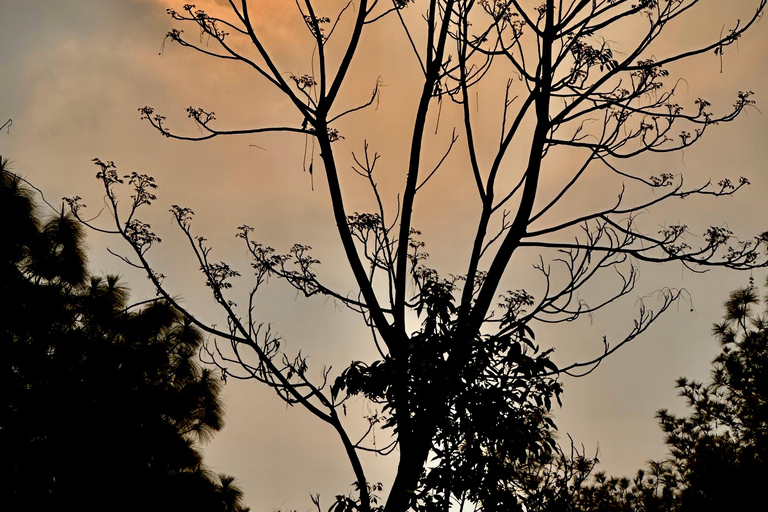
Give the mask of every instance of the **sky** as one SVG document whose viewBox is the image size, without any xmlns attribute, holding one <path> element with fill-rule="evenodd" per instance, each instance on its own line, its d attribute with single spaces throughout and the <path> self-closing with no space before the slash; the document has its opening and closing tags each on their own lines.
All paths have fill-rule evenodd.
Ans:
<svg viewBox="0 0 768 512">
<path fill-rule="evenodd" d="M 298 126 L 302 119 L 250 69 L 198 55 L 164 39 L 173 24 L 164 9 L 182 6 L 162 0 L 0 0 L 0 124 L 11 118 L 14 123 L 0 135 L 0 155 L 14 160 L 14 169 L 44 191 L 47 200 L 58 205 L 62 196 L 81 196 L 91 215 L 99 213 L 102 196 L 91 159 L 113 160 L 121 171 L 152 174 L 160 185 L 157 203 L 143 215 L 164 241 L 150 253 L 157 270 L 167 275 L 166 286 L 203 320 L 221 322 L 188 249 L 166 210 L 175 203 L 195 210 L 194 232 L 210 239 L 215 255 L 248 275 L 246 251 L 233 235 L 242 223 L 254 227 L 256 239 L 285 252 L 296 241 L 313 247 L 325 279 L 343 291 L 355 289 L 342 256 L 321 173 L 308 174 L 305 137 L 293 134 L 251 135 L 195 143 L 165 139 L 140 118 L 138 108 L 151 106 L 166 117 L 169 128 L 189 136 L 199 133 L 184 112 L 189 105 L 215 111 L 221 126 L 235 128 L 270 125 Z M 557 329 L 541 329 L 536 340 L 554 348 L 557 362 L 588 359 L 600 351 L 603 334 L 614 340 L 629 328 L 638 300 L 665 286 L 687 289 L 689 296 L 639 339 L 622 349 L 586 378 L 565 378 L 564 407 L 554 412 L 564 443 L 568 434 L 591 455 L 598 449 L 602 469 L 614 475 L 631 475 L 648 460 L 663 458 L 667 450 L 653 414 L 661 408 L 684 412 L 673 383 L 681 375 L 704 380 L 718 348 L 709 333 L 730 290 L 747 285 L 750 274 L 714 270 L 703 275 L 686 272 L 678 264 L 642 265 L 639 288 L 614 308 Z M 206 461 L 214 470 L 236 475 L 254 511 L 310 509 L 309 492 L 327 497 L 348 491 L 353 478 L 334 433 L 297 408 L 288 408 L 269 391 L 252 382 L 229 382 L 224 389 L 227 425 L 205 449 Z M 768 184 L 768 118 L 753 108 L 731 124 L 713 127 L 701 143 L 683 152 L 629 163 L 635 171 L 683 173 L 693 183 L 746 176 L 753 184 L 732 198 L 681 201 L 646 214 L 648 230 L 683 222 L 702 232 L 709 225 L 725 226 L 745 238 L 766 231 Z M 383 86 L 376 106 L 340 122 L 339 154 L 361 153 L 364 139 L 381 155 L 380 187 L 390 210 L 401 188 L 411 112 L 418 96 L 418 66 L 394 19 L 385 19 L 366 34 L 342 94 L 345 107 L 366 101 L 378 80 Z M 352 360 L 372 360 L 369 332 L 356 315 L 323 298 L 303 299 L 282 283 L 272 283 L 258 296 L 257 313 L 286 339 L 288 352 L 302 350 L 316 370 L 325 365 L 340 370 Z M 672 79 L 680 79 L 679 102 L 690 107 L 697 97 L 708 98 L 716 112 L 728 109 L 739 90 L 752 90 L 759 110 L 768 102 L 768 27 L 763 20 L 720 58 L 711 53 L 670 68 Z M 443 272 L 460 274 L 478 205 L 459 148 L 422 194 L 415 211 L 433 265 Z M 254 0 L 257 27 L 283 70 L 297 75 L 311 73 L 312 49 L 292 1 Z M 704 0 L 685 22 L 674 25 L 654 50 L 656 56 L 716 37 L 750 12 L 753 1 Z M 122 274 L 137 301 L 154 295 L 145 277 L 108 254 L 105 248 L 126 251 L 119 241 L 91 234 L 88 238 L 90 265 L 95 272 Z M 616 186 L 597 173 L 562 203 L 562 217 L 617 197 Z M 476 94 L 475 106 L 489 145 L 497 141 L 501 76 L 489 75 L 490 87 Z M 447 104 L 426 142 L 425 159 L 440 159 L 458 118 Z M 348 166 L 340 174 L 349 212 L 371 210 L 370 192 Z M 514 260 L 504 284 L 513 289 L 535 285 L 534 254 Z M 553 155 L 542 194 L 554 194 L 570 169 L 570 155 Z M 372 480 L 386 483 L 393 477 L 394 459 L 368 457 Z M 611 37 L 618 51 L 637 34 L 627 26 Z M 199 0 L 197 6 L 222 13 L 225 1 Z M 350 405 L 350 414 L 368 415 L 370 406 L 360 400 Z M 249 287 L 246 276 L 236 283 L 235 300 Z M 417 27 L 419 11 L 412 7 L 405 18 Z M 596 293 L 612 285 L 609 280 L 596 282 Z M 766 273 L 756 271 L 750 275 L 761 284 Z M 340 2 L 322 6 L 331 12 Z"/>
</svg>

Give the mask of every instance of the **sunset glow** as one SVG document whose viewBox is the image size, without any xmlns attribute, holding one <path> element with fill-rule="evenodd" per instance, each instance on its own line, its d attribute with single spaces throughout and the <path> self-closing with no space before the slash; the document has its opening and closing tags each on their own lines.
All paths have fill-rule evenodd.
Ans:
<svg viewBox="0 0 768 512">
<path fill-rule="evenodd" d="M 113 221 L 92 158 L 115 162 L 119 172 L 152 174 L 159 184 L 155 203 L 139 212 L 163 241 L 147 254 L 169 292 L 204 322 L 226 328 L 227 318 L 215 305 L 187 240 L 167 211 L 176 204 L 195 211 L 192 232 L 206 238 L 214 261 L 223 260 L 240 272 L 229 295 L 245 317 L 255 269 L 237 229 L 245 224 L 253 228 L 253 239 L 284 254 L 296 243 L 311 246 L 319 279 L 344 297 L 363 300 L 339 237 L 321 151 L 295 104 L 247 62 L 213 58 L 203 53 L 220 51 L 211 37 L 169 17 L 166 8 L 184 9 L 165 0 L 2 0 L 0 7 L 0 122 L 13 121 L 0 135 L 0 155 L 14 160 L 13 169 L 39 188 L 56 208 L 64 197 L 81 196 L 87 207 L 82 214 L 102 227 Z M 558 201 L 529 227 L 546 242 L 571 243 L 580 227 L 548 235 L 547 228 L 598 210 L 613 208 L 621 196 L 636 204 L 651 202 L 669 189 L 644 186 L 667 174 L 691 187 L 746 177 L 751 183 L 731 197 L 692 196 L 637 211 L 636 226 L 653 237 L 683 223 L 691 230 L 690 246 L 702 246 L 708 226 L 726 228 L 745 240 L 768 231 L 768 117 L 768 25 L 761 19 L 734 44 L 665 66 L 664 88 L 642 96 L 649 104 L 673 87 L 673 100 L 693 116 L 705 98 L 715 117 L 728 115 L 744 90 L 756 102 L 732 121 L 707 126 L 702 140 L 681 151 L 610 160 L 624 175 L 597 159 L 571 189 L 566 186 L 593 149 L 575 144 L 553 146 L 543 163 L 533 214 Z M 602 354 L 604 336 L 613 343 L 626 337 L 642 301 L 657 305 L 665 287 L 685 292 L 657 323 L 583 379 L 564 377 L 563 407 L 553 407 L 561 443 L 569 443 L 567 433 L 592 456 L 599 447 L 600 470 L 629 477 L 648 460 L 664 458 L 666 451 L 654 414 L 659 408 L 681 409 L 673 383 L 680 375 L 703 379 L 718 348 L 709 331 L 731 289 L 765 280 L 765 270 L 689 272 L 679 262 L 639 262 L 637 288 L 617 303 L 573 322 L 535 327 L 537 344 L 554 350 L 556 364 L 588 360 Z M 365 26 L 359 47 L 329 116 L 340 137 L 332 143 L 346 214 L 384 212 L 391 225 L 402 211 L 416 111 L 424 76 L 402 24 L 413 30 L 413 45 L 425 45 L 424 4 L 418 0 L 401 11 Z M 300 407 L 288 407 L 273 391 L 254 382 L 230 379 L 224 389 L 226 426 L 205 449 L 206 464 L 237 478 L 253 511 L 310 509 L 308 494 L 321 493 L 329 506 L 334 495 L 348 493 L 355 478 L 334 431 Z M 419 180 L 439 168 L 418 192 L 413 208 L 413 228 L 421 231 L 430 265 L 444 277 L 466 275 L 482 205 L 470 163 L 459 93 L 432 100 L 425 125 Z M 253 299 L 257 317 L 285 339 L 285 353 L 307 355 L 313 378 L 330 366 L 330 384 L 351 362 L 380 359 L 366 322 L 331 295 L 306 298 L 274 276 Z M 294 1 L 252 0 L 248 4 L 255 28 L 285 81 L 307 105 L 298 84 L 301 76 L 316 76 L 319 66 L 317 47 Z M 468 95 L 481 178 L 487 180 L 501 141 L 505 97 L 510 105 L 505 130 L 528 95 L 525 79 L 499 58 L 499 62 Z M 704 0 L 684 18 L 670 23 L 664 36 L 639 57 L 663 62 L 665 57 L 717 38 L 754 14 L 754 0 Z M 552 266 L 554 278 L 563 279 L 562 253 L 524 246 L 514 255 L 493 295 L 492 312 L 504 291 L 526 290 L 539 299 L 547 293 L 547 282 L 532 265 Z M 94 273 L 122 274 L 136 301 L 156 296 L 144 272 L 128 266 L 107 251 L 130 252 L 120 239 L 89 231 L 89 265 Z M 537 123 L 533 106 L 499 167 L 496 201 L 522 184 Z M 172 134 L 191 139 L 209 134 L 188 112 L 189 107 L 215 113 L 214 129 L 235 131 L 280 126 L 281 131 L 217 137 L 197 142 L 164 137 L 138 110 L 150 106 Z M 643 36 L 648 20 L 632 19 L 601 33 L 620 62 Z M 326 48 L 329 69 L 336 72 L 349 39 L 360 2 L 352 1 Z M 574 303 L 597 304 L 622 284 L 614 271 L 604 273 L 574 294 Z M 557 135 L 596 141 L 605 122 L 602 112 L 567 123 Z M 364 430 L 375 406 L 359 397 L 347 402 L 342 420 L 356 436 Z M 398 458 L 365 454 L 369 481 L 392 484 Z M 226 28 L 231 46 L 262 69 L 269 69 L 248 37 Z M 197 0 L 195 9 L 236 22 L 227 0 Z M 367 178 L 358 171 L 367 145 L 370 157 L 380 155 L 374 172 L 382 210 Z M 517 195 L 496 212 L 487 230 L 497 232 L 521 204 Z M 347 4 L 344 0 L 315 1 L 319 16 L 334 18 Z M 175 27 L 205 52 L 183 47 L 166 34 Z M 676 145 L 699 126 L 681 124 L 668 134 Z M 377 277 L 372 289 L 388 305 L 388 280 Z M 415 332 L 424 322 L 412 308 L 404 327 Z M 490 245 L 480 270 L 487 270 L 502 239 Z M 553 98 L 550 116 L 566 109 L 567 99 Z M 377 443 L 388 444 L 391 431 L 377 431 Z M 532 38 L 525 57 L 535 62 L 537 50 Z M 542 1 L 520 1 L 530 13 Z M 626 88 L 628 74 L 609 83 Z M 124 190 L 120 208 L 128 208 L 130 191 Z M 371 104 L 336 120 L 335 116 Z"/>
</svg>

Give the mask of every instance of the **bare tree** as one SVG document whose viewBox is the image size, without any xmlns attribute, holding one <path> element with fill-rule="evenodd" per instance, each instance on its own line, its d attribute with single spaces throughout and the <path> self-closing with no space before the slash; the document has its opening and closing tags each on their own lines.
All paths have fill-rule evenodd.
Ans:
<svg viewBox="0 0 768 512">
<path fill-rule="evenodd" d="M 200 131 L 190 137 L 169 130 L 165 117 L 144 106 L 140 115 L 166 137 L 185 140 L 274 132 L 311 138 L 318 148 L 339 238 L 358 290 L 336 290 L 323 284 L 308 246 L 295 245 L 283 255 L 253 239 L 253 228 L 241 225 L 238 232 L 251 255 L 255 276 L 248 307 L 240 311 L 226 294 L 238 272 L 225 263 L 211 261 L 205 239 L 191 233 L 192 210 L 174 205 L 172 212 L 198 260 L 214 298 L 228 316 L 228 330 L 205 325 L 177 303 L 176 307 L 221 342 L 207 353 L 230 377 L 256 380 L 271 387 L 286 402 L 302 406 L 336 430 L 357 479 L 357 496 L 336 499 L 334 510 L 374 510 L 381 487 L 368 482 L 359 451 L 397 452 L 399 467 L 383 509 L 389 511 L 448 509 L 453 504 L 515 509 L 524 496 L 514 479 L 537 454 L 548 452 L 554 444 L 547 415 L 552 399 L 560 399 L 559 375 L 583 375 L 644 331 L 681 296 L 681 289 L 662 289 L 655 310 L 642 304 L 626 337 L 610 345 L 595 359 L 558 367 L 533 343 L 534 324 L 567 322 L 601 309 L 634 290 L 639 263 L 679 262 L 694 272 L 714 266 L 745 270 L 766 265 L 767 235 L 740 241 L 727 228 L 710 226 L 695 245 L 685 224 L 670 225 L 655 233 L 641 230 L 635 215 L 667 201 L 692 196 L 728 197 L 749 183 L 746 179 L 686 184 L 681 174 L 666 172 L 654 175 L 625 168 L 625 160 L 645 154 L 681 151 L 702 139 L 715 125 L 731 121 L 754 103 L 749 91 L 738 92 L 732 108 L 718 113 L 701 97 L 690 110 L 674 102 L 678 83 L 670 82 L 668 69 L 675 63 L 713 52 L 719 56 L 761 18 L 767 0 L 755 0 L 751 17 L 733 24 L 709 43 L 666 55 L 656 41 L 669 25 L 684 20 L 701 0 L 547 0 L 537 6 L 522 0 L 357 0 L 331 7 L 307 0 L 297 1 L 297 19 L 306 26 L 314 44 L 304 49 L 313 74 L 295 75 L 282 69 L 254 24 L 250 2 L 230 0 L 231 18 L 212 16 L 190 4 L 167 13 L 180 24 L 198 30 L 201 37 L 173 28 L 166 38 L 196 52 L 248 66 L 286 98 L 296 111 L 294 125 L 223 129 L 211 111 L 191 106 L 186 112 Z M 381 82 L 356 106 L 341 106 L 340 93 L 369 27 L 394 19 L 418 62 L 422 72 L 409 147 L 393 149 L 405 152 L 407 163 L 401 194 L 395 200 L 380 193 L 376 171 L 379 156 L 366 144 L 353 155 L 353 167 L 372 189 L 373 212 L 351 214 L 344 208 L 338 147 L 346 143 L 334 122 L 377 104 Z M 256 316 L 253 297 L 270 276 L 283 279 L 305 295 L 328 296 L 362 315 L 381 358 L 371 363 L 354 362 L 331 382 L 325 370 L 319 383 L 309 378 L 305 358 L 284 355 L 279 337 Z M 479 211 L 464 274 L 446 277 L 429 267 L 414 217 L 415 196 L 448 160 L 474 178 Z M 121 178 L 112 162 L 96 160 L 116 226 L 101 230 L 123 236 L 134 252 L 123 260 L 147 271 L 161 295 L 173 300 L 146 256 L 159 239 L 136 215 L 137 210 L 155 199 L 153 178 L 136 173 Z M 595 169 L 613 174 L 622 184 L 613 203 L 564 220 L 553 211 Z M 380 406 L 380 414 L 368 421 L 393 430 L 393 442 L 383 448 L 350 438 L 338 415 L 348 398 L 359 393 Z M 478 130 L 472 103 L 476 88 L 501 79 L 503 98 L 499 143 L 488 145 L 489 130 Z M 537 268 L 545 285 L 537 297 L 522 289 L 502 293 L 513 255 L 525 249 L 542 253 Z M 445 108 L 461 115 L 441 159 L 429 161 L 425 154 L 428 112 Z M 573 157 L 569 175 L 549 198 L 541 192 L 547 156 L 565 148 Z M 589 281 L 604 272 L 620 278 L 614 292 L 588 303 L 578 297 Z M 628 25 L 640 34 L 629 51 L 615 52 L 607 36 Z M 127 212 L 119 210 L 116 185 L 126 180 L 135 190 Z M 456 144 L 466 145 L 466 160 L 457 161 Z M 83 205 L 74 197 L 69 204 L 77 215 Z M 410 9 L 422 9 L 422 21 L 410 16 Z"/>
</svg>

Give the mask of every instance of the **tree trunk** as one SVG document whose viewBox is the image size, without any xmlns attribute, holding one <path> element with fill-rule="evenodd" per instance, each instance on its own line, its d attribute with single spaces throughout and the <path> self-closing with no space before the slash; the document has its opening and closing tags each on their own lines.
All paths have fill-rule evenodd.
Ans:
<svg viewBox="0 0 768 512">
<path fill-rule="evenodd" d="M 431 437 L 423 433 L 411 433 L 404 435 L 399 433 L 400 456 L 397 473 L 384 509 L 385 512 L 407 512 L 413 504 L 421 475 L 429 455 L 431 444 Z"/>
</svg>

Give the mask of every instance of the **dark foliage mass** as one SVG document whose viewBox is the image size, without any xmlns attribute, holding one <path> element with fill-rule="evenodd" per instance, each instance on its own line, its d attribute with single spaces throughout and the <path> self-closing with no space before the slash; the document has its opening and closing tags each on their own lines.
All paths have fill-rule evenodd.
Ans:
<svg viewBox="0 0 768 512">
<path fill-rule="evenodd" d="M 0 186 L 0 238 L 0 285 L 4 302 L 0 335 L 0 451 L 3 461 L 0 471 L 0 510 L 114 510 L 119 511 L 176 510 L 243 511 L 241 492 L 230 477 L 207 473 L 196 445 L 223 427 L 218 375 L 199 366 L 196 353 L 202 341 L 201 334 L 164 301 L 155 301 L 142 309 L 128 307 L 128 292 L 115 277 L 94 277 L 87 275 L 81 226 L 68 214 L 60 213 L 42 222 L 30 188 L 8 170 L 8 162 L 3 159 Z"/>
</svg>

